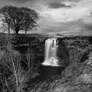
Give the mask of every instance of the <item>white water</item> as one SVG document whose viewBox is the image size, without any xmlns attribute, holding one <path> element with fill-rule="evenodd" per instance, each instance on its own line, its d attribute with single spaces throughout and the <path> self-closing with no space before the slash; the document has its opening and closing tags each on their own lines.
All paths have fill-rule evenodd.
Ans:
<svg viewBox="0 0 92 92">
<path fill-rule="evenodd" d="M 56 66 L 60 66 L 58 64 L 57 51 L 58 46 L 57 42 L 57 38 L 50 38 L 46 40 L 45 43 L 45 59 L 43 63 L 41 64 L 43 65 Z"/>
</svg>

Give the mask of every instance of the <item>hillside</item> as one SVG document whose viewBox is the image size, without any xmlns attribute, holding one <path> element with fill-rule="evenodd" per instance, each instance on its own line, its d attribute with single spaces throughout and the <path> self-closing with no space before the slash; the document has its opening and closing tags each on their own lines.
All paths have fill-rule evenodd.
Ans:
<svg viewBox="0 0 92 92">
<path fill-rule="evenodd" d="M 29 60 L 31 62 L 30 66 L 32 70 L 27 76 L 25 82 L 23 81 L 25 80 L 18 81 L 22 84 L 18 84 L 23 88 L 21 88 L 22 92 L 91 92 L 92 88 L 92 40 L 91 42 L 92 37 L 90 36 L 80 36 L 62 37 L 58 39 L 65 41 L 66 48 L 69 54 L 69 63 L 67 67 L 62 71 L 61 75 L 55 76 L 52 78 L 42 81 L 37 81 L 33 82 L 34 80 L 38 75 L 38 63 L 43 62 L 44 58 L 44 48 L 45 40 L 49 37 L 45 35 L 36 35 L 38 34 L 30 35 L 11 35 L 11 39 L 10 42 L 13 43 L 9 45 L 8 41 L 7 36 L 6 34 L 0 34 L 0 62 L 0 73 L 2 73 L 4 77 L 1 76 L 1 78 L 5 78 L 7 80 L 2 80 L 7 82 L 9 86 L 8 86 L 5 84 L 6 89 L 5 87 L 4 89 L 8 90 L 7 88 L 9 87 L 9 89 L 12 92 L 15 90 L 16 81 L 15 82 L 16 76 L 11 76 L 12 74 L 10 70 L 14 67 L 11 66 L 11 60 L 14 60 L 16 67 L 16 63 L 21 62 L 23 70 L 21 70 L 22 72 L 22 77 L 21 75 L 17 75 L 22 79 L 28 70 L 29 69 L 27 65 Z M 3 89 L 2 87 L 2 82 L 0 85 L 1 85 L 0 88 Z M 6 66 L 6 63 L 10 68 L 10 69 Z M 33 64 L 33 63 L 35 63 L 34 67 Z M 17 62 L 15 62 L 15 61 L 19 61 Z M 61 51 L 60 53 L 62 54 Z M 20 70 L 18 67 L 17 68 Z M 15 84 L 11 84 L 14 83 L 15 83 Z M 7 78 L 6 76 L 7 74 Z M 10 80 L 11 79 L 13 80 Z M 14 82 L 11 82 L 12 81 Z"/>
</svg>

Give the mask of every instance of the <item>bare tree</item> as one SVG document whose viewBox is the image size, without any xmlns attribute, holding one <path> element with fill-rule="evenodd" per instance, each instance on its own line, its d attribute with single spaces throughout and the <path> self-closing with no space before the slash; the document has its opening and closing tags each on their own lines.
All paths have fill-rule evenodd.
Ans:
<svg viewBox="0 0 92 92">
<path fill-rule="evenodd" d="M 0 39 L 1 40 L 4 40 L 2 41 L 3 43 L 2 48 L 3 48 L 2 50 L 0 46 L 0 92 L 27 92 L 24 90 L 28 88 L 28 84 L 26 83 L 30 82 L 28 81 L 37 76 L 38 76 L 38 68 L 40 63 L 39 62 L 35 62 L 34 57 L 33 50 L 32 52 L 31 46 L 28 46 L 28 50 L 26 54 L 25 55 L 26 60 L 27 58 L 27 62 L 25 59 L 25 65 L 22 65 L 22 55 L 17 51 L 15 51 L 12 47 L 12 43 L 11 45 L 12 36 L 9 40 L 6 34 L 4 37 L 2 35 L 2 39 Z M 25 66 L 26 68 L 26 69 L 24 68 Z"/>
<path fill-rule="evenodd" d="M 17 33 L 21 30 L 25 31 L 26 34 L 28 30 L 32 29 L 37 26 L 37 22 L 36 22 L 38 18 L 38 15 L 35 10 L 34 10 L 24 7 L 9 6 L 5 6 L 1 8 L 0 11 L 1 19 L 3 22 L 3 24 L 7 24 L 8 26 L 8 32 L 10 35 L 10 29 L 11 29 L 16 33 L 14 34 L 19 34 Z"/>
</svg>

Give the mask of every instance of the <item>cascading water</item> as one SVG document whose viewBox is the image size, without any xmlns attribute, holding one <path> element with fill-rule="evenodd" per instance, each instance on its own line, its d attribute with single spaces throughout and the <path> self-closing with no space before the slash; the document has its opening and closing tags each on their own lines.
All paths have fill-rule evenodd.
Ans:
<svg viewBox="0 0 92 92">
<path fill-rule="evenodd" d="M 54 76 L 61 74 L 62 68 L 60 64 L 59 66 L 59 60 L 60 60 L 58 56 L 57 55 L 58 50 L 57 52 L 58 48 L 59 50 L 59 42 L 58 38 L 50 38 L 46 40 L 45 43 L 45 58 L 43 63 L 41 63 L 39 70 L 40 70 L 39 73 L 40 74 L 38 77 L 39 80 L 49 79 L 47 78 Z"/>
<path fill-rule="evenodd" d="M 57 38 L 50 38 L 46 40 L 45 43 L 45 58 L 43 64 L 42 62 L 39 68 L 39 77 L 38 75 L 37 79 L 42 80 L 44 80 L 50 78 L 54 76 L 60 75 L 62 71 L 64 68 L 60 65 L 58 64 L 63 61 L 61 61 L 62 59 L 61 60 L 62 55 L 61 58 L 59 54 L 61 53 L 57 53 L 59 49 L 59 52 L 63 53 L 61 52 L 64 52 L 60 50 L 63 50 L 63 46 L 64 46 L 63 43 L 63 41 L 61 41 Z M 61 46 L 62 48 L 62 49 L 60 48 Z"/>
<path fill-rule="evenodd" d="M 50 66 L 59 66 L 58 63 L 57 50 L 58 46 L 57 42 L 57 38 L 50 38 L 46 40 L 45 45 L 45 59 L 43 63 L 41 64 L 43 65 L 47 66 L 45 65 Z"/>
</svg>

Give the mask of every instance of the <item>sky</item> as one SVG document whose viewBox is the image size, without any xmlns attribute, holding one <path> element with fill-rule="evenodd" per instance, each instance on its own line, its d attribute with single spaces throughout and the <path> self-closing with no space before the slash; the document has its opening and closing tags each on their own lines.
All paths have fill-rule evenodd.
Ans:
<svg viewBox="0 0 92 92">
<path fill-rule="evenodd" d="M 3 7 L 5 5 L 10 5 L 8 4 L 15 5 L 20 7 L 24 6 L 29 8 L 32 9 L 36 10 L 39 15 L 39 20 L 37 22 L 39 26 L 40 27 L 38 27 L 36 32 L 39 33 L 46 33 L 51 34 L 55 33 L 56 35 L 56 33 L 61 34 L 66 34 L 66 35 L 70 34 L 87 35 L 92 35 L 92 0 L 0 0 L 0 7 Z M 32 31 L 28 32 L 31 33 L 31 32 Z"/>
</svg>

